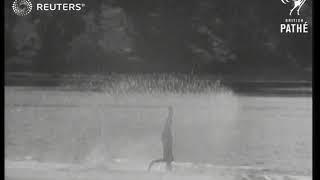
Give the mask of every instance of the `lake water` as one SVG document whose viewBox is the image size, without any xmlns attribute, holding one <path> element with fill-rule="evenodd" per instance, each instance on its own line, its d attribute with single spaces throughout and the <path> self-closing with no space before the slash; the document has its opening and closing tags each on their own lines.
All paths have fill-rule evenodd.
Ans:
<svg viewBox="0 0 320 180">
<path fill-rule="evenodd" d="M 261 96 L 248 96 L 240 95 L 230 92 L 223 92 L 207 94 L 185 94 L 149 95 L 137 94 L 116 96 L 100 92 L 68 91 L 49 89 L 17 87 L 5 87 L 5 147 L 6 159 L 13 160 L 20 160 L 28 158 L 43 162 L 77 162 L 92 161 L 96 159 L 138 161 L 147 164 L 153 159 L 159 158 L 162 154 L 160 137 L 168 106 L 173 106 L 174 112 L 173 132 L 174 136 L 174 151 L 175 161 L 180 162 L 207 163 L 216 165 L 261 167 L 274 171 L 311 175 L 312 171 L 312 98 L 308 96 L 301 97 Z"/>
</svg>

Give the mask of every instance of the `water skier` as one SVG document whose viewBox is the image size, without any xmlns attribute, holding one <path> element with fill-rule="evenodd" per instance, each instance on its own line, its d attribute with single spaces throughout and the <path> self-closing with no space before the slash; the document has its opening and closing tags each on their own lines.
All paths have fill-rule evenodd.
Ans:
<svg viewBox="0 0 320 180">
<path fill-rule="evenodd" d="M 170 105 L 168 109 L 169 113 L 168 116 L 166 120 L 165 125 L 163 130 L 161 139 L 162 143 L 163 151 L 163 158 L 157 159 L 150 162 L 148 169 L 148 171 L 150 171 L 152 166 L 156 163 L 165 162 L 166 164 L 166 169 L 169 171 L 173 170 L 172 169 L 172 165 L 170 164 L 174 161 L 172 149 L 173 140 L 171 128 L 172 124 L 173 109 Z"/>
</svg>

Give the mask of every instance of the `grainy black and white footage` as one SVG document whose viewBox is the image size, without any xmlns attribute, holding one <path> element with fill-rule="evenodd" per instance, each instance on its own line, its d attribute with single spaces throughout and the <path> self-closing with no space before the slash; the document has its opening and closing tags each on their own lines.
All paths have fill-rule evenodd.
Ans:
<svg viewBox="0 0 320 180">
<path fill-rule="evenodd" d="M 286 6 L 280 1 L 249 0 L 245 1 L 225 0 L 77 0 L 72 2 L 86 4 L 81 11 L 36 11 L 35 3 L 53 3 L 49 0 L 32 0 L 33 8 L 30 14 L 19 16 L 12 11 L 12 1 L 7 0 L 5 5 L 5 180 L 75 180 L 115 180 L 205 179 L 224 180 L 311 180 L 312 174 L 312 0 L 306 0 L 298 17 L 308 20 L 310 32 L 306 34 L 281 34 L 279 28 L 284 17 L 299 18 L 294 14 L 289 16 L 290 5 Z"/>
</svg>

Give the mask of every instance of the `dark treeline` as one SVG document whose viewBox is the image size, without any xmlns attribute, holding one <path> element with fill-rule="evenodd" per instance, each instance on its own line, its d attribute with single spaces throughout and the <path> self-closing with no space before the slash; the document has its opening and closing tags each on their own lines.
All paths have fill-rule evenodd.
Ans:
<svg viewBox="0 0 320 180">
<path fill-rule="evenodd" d="M 34 11 L 28 16 L 20 17 L 13 14 L 11 7 L 11 1 L 5 1 L 5 71 L 10 72 L 76 73 L 91 73 L 96 74 L 114 72 L 175 72 L 224 74 L 237 76 L 242 75 L 259 75 L 263 77 L 284 75 L 289 77 L 306 78 L 311 77 L 312 59 L 312 42 L 311 31 L 307 34 L 280 34 L 280 24 L 284 19 L 289 17 L 289 7 L 282 4 L 280 0 L 275 1 L 253 0 L 241 1 L 227 0 L 76 0 L 87 5 L 81 12 L 38 12 Z M 312 0 L 308 0 L 301 10 L 302 17 L 308 21 L 310 30 L 312 26 Z M 34 4 L 40 0 L 32 0 Z"/>
</svg>

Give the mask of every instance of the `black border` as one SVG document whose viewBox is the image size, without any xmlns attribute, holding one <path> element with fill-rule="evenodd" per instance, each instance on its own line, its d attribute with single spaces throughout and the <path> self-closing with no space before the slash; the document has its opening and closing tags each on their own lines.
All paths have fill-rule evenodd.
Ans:
<svg viewBox="0 0 320 180">
<path fill-rule="evenodd" d="M 312 78 L 312 82 L 313 96 L 313 126 L 312 130 L 313 132 L 313 150 L 312 154 L 313 158 L 313 168 L 312 173 L 313 179 L 320 179 L 319 171 L 317 171 L 317 164 L 316 160 L 317 160 L 319 155 L 318 153 L 319 147 L 319 143 L 317 137 L 317 131 L 319 123 L 319 114 L 320 110 L 319 105 L 320 96 L 319 93 L 320 89 L 318 86 L 319 83 L 317 82 L 319 78 L 319 74 L 317 75 L 316 69 L 318 68 L 317 64 L 319 64 L 319 60 L 316 55 L 320 52 L 316 50 L 317 28 L 316 18 L 315 18 L 318 11 L 316 9 L 317 4 L 317 0 L 312 0 L 313 5 L 312 6 L 312 20 L 313 28 L 312 32 L 313 42 L 312 40 L 313 48 L 313 61 L 312 72 L 313 76 Z M 1 8 L 2 20 L 1 26 L 2 34 L 1 39 L 2 37 L 3 46 L 2 51 L 3 55 L 2 66 L 3 64 L 2 82 L 3 86 L 2 90 L 3 106 L 4 107 L 5 103 L 4 94 L 5 96 L 4 86 L 5 82 L 4 69 L 4 57 L 5 52 L 4 47 L 4 40 L 5 36 L 4 31 L 4 11 L 5 1 L 9 1 L 7 0 L 3 0 L 2 3 L 3 7 Z M 5 144 L 4 139 L 5 141 L 5 123 L 4 119 L 3 120 L 1 124 L 3 136 L 2 140 L 2 142 L 3 147 Z M 3 174 L 3 179 L 5 179 L 5 173 L 4 169 L 5 161 L 5 148 L 2 148 L 3 154 L 3 166 L 2 170 Z M 5 119 L 4 108 L 2 109 L 3 115 L 3 117 Z M 318 59 L 318 61 L 316 60 L 314 59 Z"/>
<path fill-rule="evenodd" d="M 5 6 L 5 1 L 7 1 L 9 0 L 6 0 L 2 1 L 1 2 L 2 6 L 1 8 L 1 12 L 2 18 L 0 19 L 4 22 L 1 23 L 1 26 L 2 36 L 1 36 L 3 44 L 2 53 L 3 53 L 2 57 L 3 73 L 0 74 L 3 76 L 2 79 L 3 88 L 1 88 L 1 91 L 3 91 L 1 94 L 1 96 L 3 99 L 3 106 L 4 108 L 5 103 L 4 94 L 4 81 L 5 83 L 4 74 L 4 68 L 5 50 L 4 48 L 5 44 L 5 39 L 4 41 L 5 35 L 5 22 L 4 24 L 5 18 L 5 14 L 4 10 Z M 5 124 L 4 125 L 5 119 L 4 109 L 3 107 L 2 109 L 3 115 L 3 119 L 1 124 L 2 128 L 1 129 L 3 134 L 3 138 L 1 138 L 3 147 L 1 150 L 3 151 L 3 166 L 2 170 L 3 174 L 3 179 L 5 179 L 5 144 Z"/>
<path fill-rule="evenodd" d="M 320 76 L 316 74 L 317 64 L 318 62 L 314 59 L 318 59 L 316 55 L 320 53 L 316 49 L 316 40 L 317 35 L 316 33 L 318 28 L 317 27 L 316 19 L 315 19 L 317 11 L 315 11 L 316 7 L 315 7 L 318 2 L 314 0 L 312 2 L 312 22 L 313 26 L 312 33 L 313 61 L 312 71 L 313 75 L 312 80 L 312 84 L 313 104 L 313 129 L 312 127 L 313 135 L 313 153 L 312 151 L 313 162 L 312 173 L 313 179 L 320 179 L 320 177 L 319 172 L 315 169 L 317 169 L 317 164 L 316 159 L 320 159 L 317 157 L 319 156 L 318 152 L 319 148 L 319 144 L 317 141 L 317 131 L 319 123 L 318 121 L 319 119 L 319 110 L 320 110 L 318 106 L 319 106 L 319 89 L 317 81 L 317 76 Z"/>
</svg>

